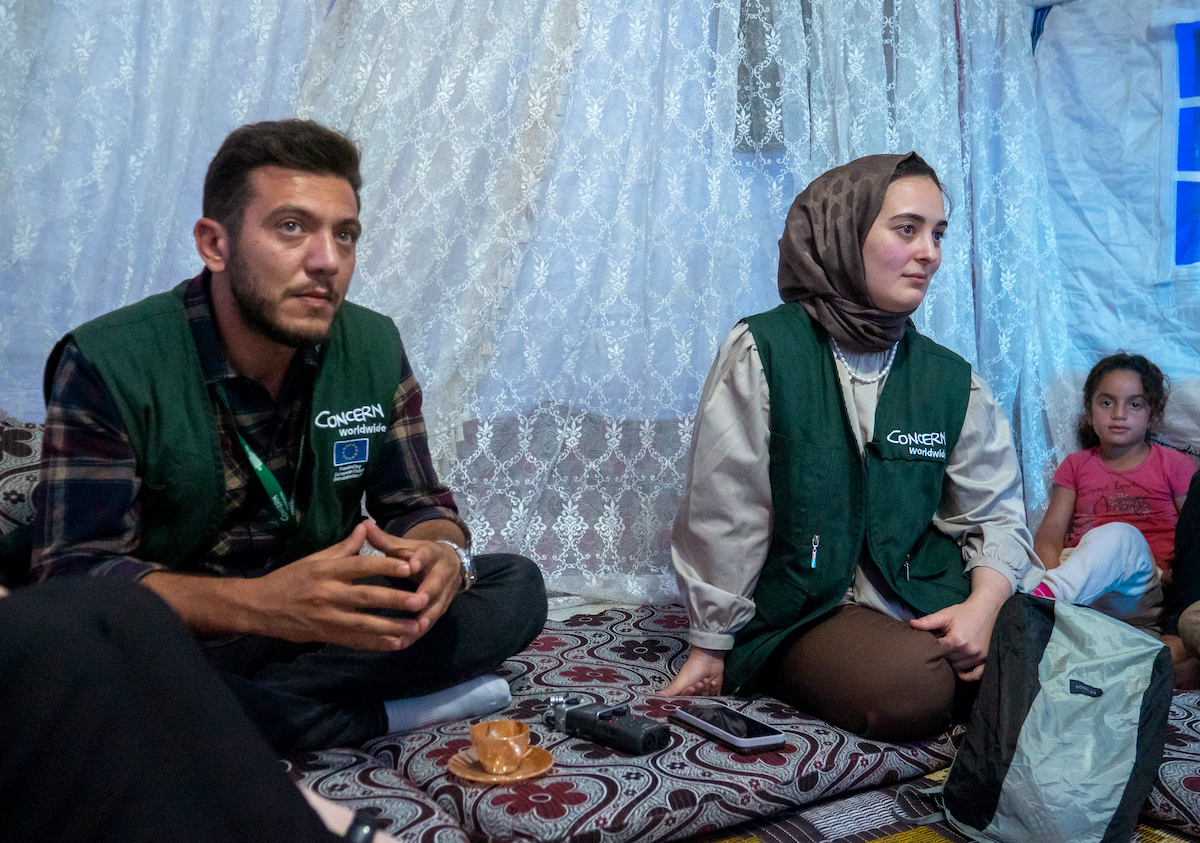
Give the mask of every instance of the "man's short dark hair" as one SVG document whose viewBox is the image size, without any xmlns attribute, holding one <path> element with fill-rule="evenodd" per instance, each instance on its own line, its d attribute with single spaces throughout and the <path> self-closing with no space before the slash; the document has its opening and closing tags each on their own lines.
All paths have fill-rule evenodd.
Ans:
<svg viewBox="0 0 1200 843">
<path fill-rule="evenodd" d="M 242 126 L 229 134 L 210 163 L 205 177 L 202 208 L 204 216 L 221 223 L 236 237 L 246 208 L 254 197 L 249 174 L 259 167 L 272 165 L 308 173 L 341 177 L 349 183 L 361 209 L 360 189 L 362 181 L 360 171 L 360 154 L 354 143 L 342 134 L 310 120 L 289 119 L 278 121 L 265 121 Z"/>
</svg>

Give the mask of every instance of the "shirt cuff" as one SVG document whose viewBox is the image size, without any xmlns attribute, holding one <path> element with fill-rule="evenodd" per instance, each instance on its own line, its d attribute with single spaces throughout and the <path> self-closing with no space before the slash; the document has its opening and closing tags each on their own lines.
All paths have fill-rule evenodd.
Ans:
<svg viewBox="0 0 1200 843">
<path fill-rule="evenodd" d="M 727 651 L 733 649 L 734 639 L 734 634 L 708 632 L 693 629 L 688 632 L 688 641 L 692 646 L 706 649 Z"/>
<path fill-rule="evenodd" d="M 976 567 L 985 567 L 996 571 L 1003 575 L 1008 582 L 1011 594 L 1022 590 L 1021 585 L 1024 571 L 1030 567 L 1027 563 L 1021 566 L 1023 570 L 1019 572 L 1009 563 L 1001 559 L 981 553 L 977 553 L 965 564 L 964 569 L 968 574 Z"/>
</svg>

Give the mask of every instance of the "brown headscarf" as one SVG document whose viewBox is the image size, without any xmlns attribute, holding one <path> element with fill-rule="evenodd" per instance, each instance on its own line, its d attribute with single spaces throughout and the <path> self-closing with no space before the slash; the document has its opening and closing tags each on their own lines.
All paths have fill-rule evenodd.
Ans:
<svg viewBox="0 0 1200 843">
<path fill-rule="evenodd" d="M 783 302 L 800 301 L 814 321 L 821 325 L 844 349 L 860 353 L 886 351 L 902 337 L 910 313 L 893 313 L 878 309 L 871 300 L 867 288 L 862 257 L 862 245 L 880 211 L 890 179 L 900 162 L 918 155 L 914 151 L 905 155 L 883 154 L 863 157 L 822 174 L 797 196 L 787 216 L 785 230 L 780 240 L 779 289 Z"/>
</svg>

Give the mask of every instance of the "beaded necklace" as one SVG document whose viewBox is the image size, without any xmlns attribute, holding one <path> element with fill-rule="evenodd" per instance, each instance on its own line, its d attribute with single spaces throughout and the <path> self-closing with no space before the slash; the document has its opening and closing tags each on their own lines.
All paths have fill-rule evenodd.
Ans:
<svg viewBox="0 0 1200 843">
<path fill-rule="evenodd" d="M 893 363 L 898 343 L 893 345 L 890 350 L 885 364 L 880 372 L 873 376 L 867 377 L 860 375 L 852 369 L 837 343 L 831 335 L 830 339 L 836 357 L 846 369 L 852 381 L 856 381 L 863 384 L 872 384 L 878 382 L 888 374 Z"/>
</svg>

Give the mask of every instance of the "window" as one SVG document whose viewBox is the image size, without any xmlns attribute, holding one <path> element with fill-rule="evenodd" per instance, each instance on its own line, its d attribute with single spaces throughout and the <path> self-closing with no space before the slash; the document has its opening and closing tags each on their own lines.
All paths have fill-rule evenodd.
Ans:
<svg viewBox="0 0 1200 843">
<path fill-rule="evenodd" d="M 1200 21 L 1175 25 L 1175 43 L 1178 69 L 1177 86 L 1177 151 L 1175 157 L 1175 212 L 1174 273 L 1177 279 L 1200 281 L 1200 65 L 1197 61 L 1197 55 L 1200 50 Z"/>
<path fill-rule="evenodd" d="M 1163 111 L 1163 134 L 1160 164 L 1163 179 L 1160 212 L 1164 225 L 1164 238 L 1159 275 L 1160 296 L 1167 295 L 1163 303 L 1200 308 L 1200 66 L 1196 60 L 1200 51 L 1200 20 L 1186 20 L 1196 17 L 1195 10 L 1181 18 L 1176 10 L 1174 18 L 1159 18 L 1154 22 L 1162 44 Z"/>
</svg>

